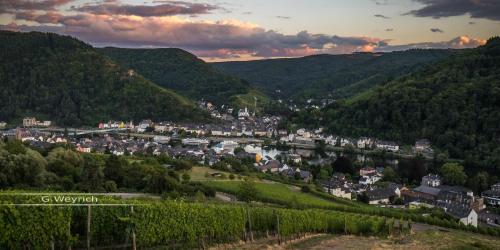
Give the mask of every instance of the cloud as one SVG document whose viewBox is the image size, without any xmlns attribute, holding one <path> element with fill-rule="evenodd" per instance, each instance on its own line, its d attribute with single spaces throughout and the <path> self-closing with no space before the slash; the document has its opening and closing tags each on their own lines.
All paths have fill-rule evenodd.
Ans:
<svg viewBox="0 0 500 250">
<path fill-rule="evenodd" d="M 387 28 L 386 30 L 387 32 L 391 32 L 395 30 L 392 28 Z"/>
<path fill-rule="evenodd" d="M 181 1 L 160 1 L 164 4 L 154 5 L 133 5 L 110 3 L 91 5 L 86 5 L 79 7 L 72 7 L 71 10 L 81 12 L 99 15 L 131 15 L 144 17 L 159 16 L 188 15 L 208 14 L 211 10 L 222 9 L 218 6 L 207 4 L 185 2 Z"/>
<path fill-rule="evenodd" d="M 376 0 L 371 0 L 377 5 L 386 5 L 390 4 L 388 2 L 388 0 L 380 0 L 382 1 Z"/>
<path fill-rule="evenodd" d="M 43 0 L 39 1 L 39 0 L 35 1 L 31 0 L 0 0 L 0 13 L 13 13 L 20 10 L 55 10 L 56 7 L 75 1 L 76 0 Z"/>
<path fill-rule="evenodd" d="M 278 16 L 280 15 L 276 16 L 276 18 L 281 19 L 291 19 L 291 17 L 287 16 Z"/>
<path fill-rule="evenodd" d="M 473 21 L 467 23 L 470 25 L 475 25 L 477 23 L 475 22 L 471 22 Z"/>
<path fill-rule="evenodd" d="M 408 12 L 407 14 L 419 17 L 428 17 L 439 18 L 469 14 L 473 18 L 483 18 L 493 20 L 500 20 L 500 1 L 496 0 L 413 0 L 424 5 L 422 8 Z"/>
<path fill-rule="evenodd" d="M 208 56 L 211 52 L 214 56 L 237 57 L 241 54 L 263 57 L 278 57 L 301 56 L 313 54 L 326 53 L 338 54 L 359 51 L 372 51 L 382 40 L 377 38 L 361 37 L 344 37 L 321 34 L 312 34 L 304 30 L 294 35 L 287 35 L 271 30 L 267 30 L 253 24 L 233 20 L 213 21 L 195 21 L 175 16 L 161 17 L 147 17 L 116 15 L 112 16 L 84 13 L 75 15 L 63 16 L 42 14 L 24 13 L 16 18 L 40 22 L 42 25 L 21 25 L 16 28 L 22 31 L 48 31 L 73 36 L 95 45 L 102 46 L 109 45 L 127 47 L 178 47 L 193 51 L 199 51 Z"/>
<path fill-rule="evenodd" d="M 444 31 L 438 28 L 431 28 L 430 31 L 434 33 L 444 33 Z"/>
<path fill-rule="evenodd" d="M 391 18 L 384 15 L 379 14 L 375 14 L 374 17 L 376 17 L 384 19 L 389 19 Z"/>
<path fill-rule="evenodd" d="M 376 49 L 375 51 L 379 52 L 398 51 L 421 48 L 419 49 L 455 49 L 474 48 L 485 44 L 486 40 L 483 39 L 473 38 L 466 36 L 459 36 L 449 41 L 435 42 L 431 42 L 417 43 L 402 45 L 392 45 L 382 46 Z"/>
<path fill-rule="evenodd" d="M 403 45 L 392 45 L 390 40 L 373 37 L 353 37 L 311 33 L 304 31 L 294 34 L 285 34 L 272 30 L 268 30 L 251 23 L 234 20 L 209 21 L 193 20 L 177 16 L 146 17 L 123 15 L 100 15 L 88 13 L 79 13 L 71 15 L 62 15 L 61 13 L 49 12 L 42 13 L 34 11 L 27 11 L 16 14 L 15 18 L 31 21 L 38 22 L 38 25 L 0 25 L 0 29 L 51 32 L 73 36 L 96 46 L 141 47 L 176 47 L 188 50 L 206 59 L 219 60 L 233 60 L 281 57 L 294 57 L 318 54 L 347 54 L 355 52 L 374 52 L 400 50 L 415 48 L 460 48 L 473 47 L 483 44 L 484 40 L 465 37 L 460 37 L 450 41 L 437 43 L 422 43 Z"/>
</svg>

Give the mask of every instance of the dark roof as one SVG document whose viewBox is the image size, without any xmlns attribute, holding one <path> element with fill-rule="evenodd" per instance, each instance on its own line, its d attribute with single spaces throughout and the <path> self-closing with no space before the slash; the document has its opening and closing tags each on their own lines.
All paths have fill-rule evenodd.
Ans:
<svg viewBox="0 0 500 250">
<path fill-rule="evenodd" d="M 454 192 L 459 193 L 463 193 L 465 194 L 469 192 L 471 192 L 473 191 L 469 189 L 461 186 L 452 186 L 442 185 L 437 187 L 438 188 L 442 191 Z"/>
<path fill-rule="evenodd" d="M 371 190 L 366 192 L 370 200 L 374 200 L 385 199 L 395 195 L 394 190 L 390 188 L 381 188 L 383 189 L 379 189 Z"/>
<path fill-rule="evenodd" d="M 311 175 L 309 171 L 301 170 L 300 172 L 300 176 L 302 179 L 309 178 Z"/>
<path fill-rule="evenodd" d="M 401 193 L 401 195 L 405 197 L 409 197 L 420 200 L 427 200 L 431 201 L 435 199 L 435 196 L 434 196 L 430 194 L 416 191 L 408 190 L 402 190 Z"/>
<path fill-rule="evenodd" d="M 428 194 L 433 196 L 437 196 L 439 194 L 440 190 L 440 189 L 436 187 L 422 186 L 422 185 L 414 189 L 415 191 Z"/>
<path fill-rule="evenodd" d="M 472 210 L 471 207 L 464 204 L 447 203 L 443 201 L 437 201 L 436 205 L 441 208 L 445 209 L 446 212 L 454 217 L 459 218 L 463 218 L 468 216 Z"/>
<path fill-rule="evenodd" d="M 500 198 L 500 191 L 491 190 L 487 190 L 483 192 L 482 193 L 483 198 L 485 196 L 491 197 Z"/>
</svg>

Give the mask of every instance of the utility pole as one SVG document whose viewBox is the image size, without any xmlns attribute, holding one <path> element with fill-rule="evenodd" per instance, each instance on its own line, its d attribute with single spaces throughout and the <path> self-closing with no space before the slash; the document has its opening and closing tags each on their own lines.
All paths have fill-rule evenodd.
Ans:
<svg viewBox="0 0 500 250">
<path fill-rule="evenodd" d="M 92 212 L 91 205 L 88 205 L 87 225 L 87 250 L 90 250 L 91 242 L 91 222 Z"/>
</svg>

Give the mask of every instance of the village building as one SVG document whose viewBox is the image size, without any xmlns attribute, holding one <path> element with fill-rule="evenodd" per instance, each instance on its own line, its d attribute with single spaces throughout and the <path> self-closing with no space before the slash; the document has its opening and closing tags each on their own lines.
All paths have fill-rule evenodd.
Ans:
<svg viewBox="0 0 500 250">
<path fill-rule="evenodd" d="M 415 149 L 418 151 L 423 151 L 431 149 L 431 144 L 429 140 L 425 139 L 420 139 L 415 142 Z"/>
<path fill-rule="evenodd" d="M 376 146 L 377 149 L 385 150 L 395 152 L 399 151 L 399 145 L 392 141 L 377 141 Z"/>
<path fill-rule="evenodd" d="M 500 206 L 500 183 L 495 183 L 497 184 L 492 185 L 490 190 L 489 190 L 482 192 L 481 196 L 484 198 L 486 204 L 494 206 Z"/>
</svg>

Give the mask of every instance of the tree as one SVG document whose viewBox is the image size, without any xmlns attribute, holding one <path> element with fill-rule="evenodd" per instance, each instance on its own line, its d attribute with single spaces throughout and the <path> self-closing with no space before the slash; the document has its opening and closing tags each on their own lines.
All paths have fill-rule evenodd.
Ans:
<svg viewBox="0 0 500 250">
<path fill-rule="evenodd" d="M 122 186 L 125 173 L 124 167 L 127 163 L 127 161 L 115 155 L 111 155 L 106 159 L 104 171 L 105 178 L 114 181 L 116 185 L 121 186 Z"/>
<path fill-rule="evenodd" d="M 184 173 L 182 176 L 182 180 L 185 182 L 189 182 L 191 178 L 189 174 L 188 173 Z"/>
<path fill-rule="evenodd" d="M 240 184 L 239 189 L 237 194 L 237 198 L 240 200 L 248 203 L 257 199 L 259 192 L 252 181 L 244 181 Z"/>
<path fill-rule="evenodd" d="M 474 177 L 468 179 L 468 185 L 473 191 L 477 193 L 481 193 L 483 191 L 488 189 L 489 188 L 489 184 L 490 178 L 488 173 L 484 171 L 480 171 L 482 172 L 478 172 Z"/>
<path fill-rule="evenodd" d="M 117 186 L 115 182 L 111 180 L 109 180 L 104 183 L 104 189 L 108 192 L 116 192 L 117 188 Z"/>
<path fill-rule="evenodd" d="M 4 148 L 10 153 L 13 154 L 23 154 L 26 152 L 26 148 L 25 147 L 20 140 L 9 140 L 6 144 Z"/>
<path fill-rule="evenodd" d="M 444 182 L 449 185 L 462 185 L 466 182 L 467 178 L 467 176 L 464 171 L 464 167 L 460 165 L 457 163 L 445 163 L 441 168 L 441 173 L 443 176 Z"/>
<path fill-rule="evenodd" d="M 245 151 L 242 147 L 238 147 L 234 149 L 234 155 L 238 155 L 240 153 L 244 153 Z"/>
<path fill-rule="evenodd" d="M 383 172 L 383 179 L 384 181 L 393 182 L 397 181 L 399 178 L 399 177 L 395 170 L 391 167 L 386 167 Z"/>
<path fill-rule="evenodd" d="M 84 163 L 83 170 L 81 178 L 82 182 L 80 184 L 80 189 L 84 191 L 102 191 L 104 190 L 103 186 L 104 182 L 104 175 L 103 171 L 104 165 L 102 161 L 94 156 L 85 154 L 84 157 Z"/>
</svg>

